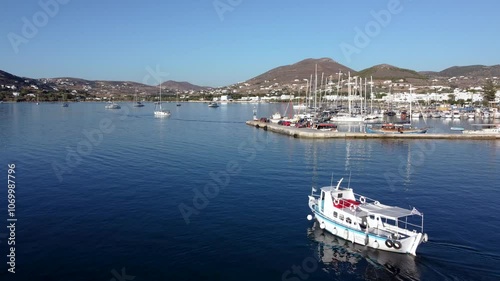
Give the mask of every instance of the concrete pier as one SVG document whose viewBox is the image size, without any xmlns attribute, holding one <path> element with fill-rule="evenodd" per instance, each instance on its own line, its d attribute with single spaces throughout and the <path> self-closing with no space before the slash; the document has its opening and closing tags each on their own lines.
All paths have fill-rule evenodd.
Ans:
<svg viewBox="0 0 500 281">
<path fill-rule="evenodd" d="M 249 120 L 246 124 L 254 127 L 281 134 L 292 136 L 296 138 L 323 139 L 335 138 L 350 139 L 439 139 L 462 140 L 500 140 L 500 134 L 496 135 L 486 134 L 483 135 L 479 134 L 406 134 L 383 134 L 361 133 L 323 131 L 307 128 L 299 128 L 279 125 L 274 123 Z"/>
</svg>

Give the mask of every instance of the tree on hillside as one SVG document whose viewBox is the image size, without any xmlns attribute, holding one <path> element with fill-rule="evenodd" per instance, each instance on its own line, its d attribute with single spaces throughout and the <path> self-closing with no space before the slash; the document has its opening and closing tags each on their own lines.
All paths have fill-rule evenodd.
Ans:
<svg viewBox="0 0 500 281">
<path fill-rule="evenodd" d="M 490 102 L 495 100 L 496 90 L 496 88 L 492 80 L 490 79 L 488 79 L 483 87 L 483 104 L 487 105 Z"/>
<path fill-rule="evenodd" d="M 448 97 L 449 98 L 448 101 L 449 104 L 454 105 L 455 103 L 455 95 L 453 94 L 449 94 Z"/>
</svg>

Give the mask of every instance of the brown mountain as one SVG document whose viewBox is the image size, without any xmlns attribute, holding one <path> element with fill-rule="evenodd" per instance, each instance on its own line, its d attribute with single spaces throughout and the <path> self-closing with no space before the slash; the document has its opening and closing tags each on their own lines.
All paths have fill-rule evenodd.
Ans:
<svg viewBox="0 0 500 281">
<path fill-rule="evenodd" d="M 95 80 L 88 80 L 70 77 L 42 78 L 38 79 L 28 78 L 17 76 L 7 72 L 0 70 L 0 85 L 9 86 L 15 85 L 18 91 L 24 88 L 35 89 L 37 88 L 48 92 L 69 91 L 75 90 L 79 92 L 85 92 L 95 94 L 115 94 L 119 95 L 140 93 L 155 94 L 158 92 L 158 86 L 152 86 L 130 81 L 117 81 Z M 207 89 L 207 87 L 202 87 L 186 82 L 167 81 L 162 84 L 165 92 L 188 91 L 192 90 L 197 91 Z M 8 89 L 1 87 L 0 89 Z"/>
<path fill-rule="evenodd" d="M 413 70 L 405 69 L 390 65 L 386 64 L 381 64 L 363 70 L 358 73 L 359 76 L 368 78 L 373 77 L 373 79 L 382 80 L 412 79 L 410 80 L 418 79 L 423 79 L 421 80 L 427 79 L 427 77 Z"/>
<path fill-rule="evenodd" d="M 263 83 L 266 81 L 283 84 L 291 84 L 296 83 L 296 78 L 302 83 L 303 79 L 309 79 L 311 74 L 314 74 L 316 65 L 317 65 L 319 76 L 323 73 L 327 76 L 333 75 L 334 76 L 340 71 L 344 73 L 350 72 L 355 75 L 356 71 L 333 60 L 329 58 L 314 59 L 310 58 L 301 61 L 294 64 L 282 66 L 272 69 L 260 75 L 250 79 L 246 82 L 254 85 Z"/>
<path fill-rule="evenodd" d="M 172 90 L 179 91 L 198 91 L 210 89 L 207 87 L 195 85 L 185 81 L 181 82 L 169 80 L 169 81 L 164 82 L 160 85 L 165 88 Z"/>
<path fill-rule="evenodd" d="M 438 76 L 447 77 L 458 77 L 462 76 L 487 78 L 492 77 L 500 77 L 500 65 L 487 66 L 483 65 L 472 65 L 468 66 L 454 66 L 441 71 L 437 73 Z"/>
</svg>

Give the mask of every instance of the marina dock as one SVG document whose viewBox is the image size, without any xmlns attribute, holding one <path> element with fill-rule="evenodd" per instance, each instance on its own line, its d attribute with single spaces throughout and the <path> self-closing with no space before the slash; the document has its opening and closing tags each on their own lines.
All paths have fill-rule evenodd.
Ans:
<svg viewBox="0 0 500 281">
<path fill-rule="evenodd" d="M 500 134 L 495 135 L 489 134 L 430 134 L 427 133 L 423 134 L 378 134 L 374 133 L 352 132 L 318 131 L 320 130 L 308 128 L 299 128 L 279 125 L 274 123 L 249 120 L 246 124 L 254 127 L 281 134 L 292 136 L 295 138 L 322 139 L 402 139 L 439 139 L 462 140 L 500 140 Z"/>
</svg>

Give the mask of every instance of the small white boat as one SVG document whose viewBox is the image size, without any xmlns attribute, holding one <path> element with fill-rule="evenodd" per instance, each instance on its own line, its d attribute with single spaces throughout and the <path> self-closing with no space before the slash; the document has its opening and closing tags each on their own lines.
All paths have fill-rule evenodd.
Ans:
<svg viewBox="0 0 500 281">
<path fill-rule="evenodd" d="M 283 116 L 278 112 L 275 113 L 271 116 L 270 121 L 272 123 L 278 123 L 281 119 L 282 121 Z"/>
<path fill-rule="evenodd" d="M 302 110 L 307 109 L 307 105 L 305 104 L 295 104 L 297 105 L 293 105 L 293 109 Z"/>
<path fill-rule="evenodd" d="M 422 118 L 423 116 L 421 112 L 414 112 L 411 114 L 411 118 Z"/>
<path fill-rule="evenodd" d="M 167 117 L 171 115 L 171 112 L 162 108 L 161 96 L 161 92 L 162 84 L 160 80 L 159 89 L 160 87 L 159 96 L 159 100 L 157 104 L 155 104 L 154 116 L 157 117 Z"/>
<path fill-rule="evenodd" d="M 214 107 L 218 107 L 220 106 L 216 103 L 218 102 L 210 102 L 208 105 L 208 107 L 211 107 L 216 108 Z"/>
<path fill-rule="evenodd" d="M 361 115 L 352 114 L 341 112 L 340 112 L 330 118 L 330 121 L 335 122 L 341 122 L 339 123 L 346 122 L 363 122 L 365 119 L 365 117 Z"/>
<path fill-rule="evenodd" d="M 312 187 L 312 193 L 308 196 L 309 200 L 308 204 L 313 214 L 307 215 L 308 220 L 316 219 L 321 228 L 343 239 L 368 247 L 385 251 L 415 255 L 418 246 L 423 242 L 428 242 L 428 236 L 423 231 L 423 214 L 416 209 L 406 209 L 394 206 L 385 205 L 377 201 L 355 193 L 352 188 L 341 188 L 340 185 L 343 179 L 340 179 L 336 186 L 328 186 L 321 188 L 320 194 L 315 194 L 316 189 Z"/>
<path fill-rule="evenodd" d="M 105 107 L 105 109 L 121 109 L 121 105 L 120 107 L 117 103 L 112 102 L 108 102 L 108 103 Z"/>
<path fill-rule="evenodd" d="M 163 109 L 160 108 L 160 109 L 155 110 L 154 112 L 154 116 L 157 117 L 166 117 L 171 115 L 170 111 Z"/>
<path fill-rule="evenodd" d="M 431 118 L 441 118 L 442 116 L 440 112 L 438 111 L 433 112 L 431 114 Z"/>
<path fill-rule="evenodd" d="M 500 124 L 472 124 L 472 126 L 480 127 L 480 129 L 474 130 L 465 130 L 464 129 L 463 134 L 468 134 L 487 135 L 500 135 Z"/>
</svg>

